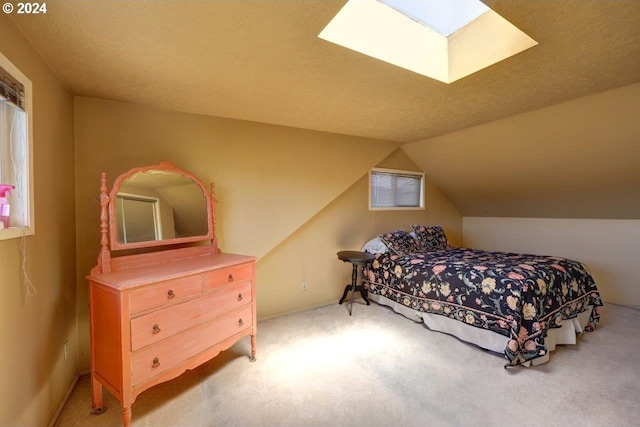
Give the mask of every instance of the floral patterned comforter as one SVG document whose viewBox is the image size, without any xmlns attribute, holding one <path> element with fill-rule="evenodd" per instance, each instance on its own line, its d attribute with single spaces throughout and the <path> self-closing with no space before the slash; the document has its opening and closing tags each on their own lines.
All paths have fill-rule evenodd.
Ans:
<svg viewBox="0 0 640 427">
<path fill-rule="evenodd" d="M 564 258 L 511 253 L 491 252 L 466 248 L 452 248 L 444 250 L 406 255 L 376 254 L 375 260 L 364 270 L 364 283 L 368 292 L 378 294 L 417 311 L 442 315 L 476 327 L 490 330 L 510 338 L 504 353 L 510 365 L 517 365 L 547 354 L 545 338 L 549 328 L 559 327 L 561 322 L 593 307 L 586 330 L 591 331 L 596 327 L 599 320 L 599 308 L 602 302 L 594 281 L 584 264 Z"/>
</svg>

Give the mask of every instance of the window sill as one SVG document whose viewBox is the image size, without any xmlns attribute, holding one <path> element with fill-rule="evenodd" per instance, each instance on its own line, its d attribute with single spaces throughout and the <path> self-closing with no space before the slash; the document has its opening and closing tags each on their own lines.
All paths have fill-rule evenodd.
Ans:
<svg viewBox="0 0 640 427">
<path fill-rule="evenodd" d="M 0 230 L 0 241 L 5 240 L 20 238 L 24 236 L 29 236 L 34 234 L 34 231 L 32 227 L 12 227 Z"/>
<path fill-rule="evenodd" d="M 369 210 L 372 211 L 383 211 L 388 210 L 386 211 L 393 210 L 397 211 L 402 210 L 425 210 L 425 208 L 423 207 L 371 207 L 370 205 Z"/>
</svg>

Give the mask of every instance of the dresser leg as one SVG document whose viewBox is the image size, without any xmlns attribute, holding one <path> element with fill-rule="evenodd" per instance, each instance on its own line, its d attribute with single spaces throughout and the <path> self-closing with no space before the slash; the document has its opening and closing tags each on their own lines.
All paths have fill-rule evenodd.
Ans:
<svg viewBox="0 0 640 427">
<path fill-rule="evenodd" d="M 92 406 L 94 410 L 94 414 L 99 415 L 105 412 L 107 408 L 103 407 L 102 396 L 102 384 L 92 377 Z"/>
<path fill-rule="evenodd" d="M 255 334 L 253 335 L 251 335 L 251 353 L 250 362 L 255 362 L 256 360 L 256 356 L 255 358 L 256 352 L 256 338 Z"/>
<path fill-rule="evenodd" d="M 130 427 L 131 425 L 131 419 L 132 415 L 131 412 L 131 408 L 130 406 L 128 407 L 123 407 L 122 410 L 122 415 L 123 427 Z"/>
</svg>

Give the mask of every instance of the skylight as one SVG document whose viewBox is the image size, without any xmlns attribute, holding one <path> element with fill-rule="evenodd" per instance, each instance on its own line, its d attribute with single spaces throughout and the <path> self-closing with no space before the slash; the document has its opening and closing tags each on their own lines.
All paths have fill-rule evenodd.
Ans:
<svg viewBox="0 0 640 427">
<path fill-rule="evenodd" d="M 318 36 L 323 39 L 395 65 L 444 82 L 450 83 L 536 45 L 535 41 L 478 0 L 349 0 L 340 11 Z"/>
<path fill-rule="evenodd" d="M 485 4 L 477 0 L 378 0 L 387 5 L 422 24 L 430 27 L 442 35 L 447 37 L 472 21 L 484 13 L 490 10 Z"/>
</svg>

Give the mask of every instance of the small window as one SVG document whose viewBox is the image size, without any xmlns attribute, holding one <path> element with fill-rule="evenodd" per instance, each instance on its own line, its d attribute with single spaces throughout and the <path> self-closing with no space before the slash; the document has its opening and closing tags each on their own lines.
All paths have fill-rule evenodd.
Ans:
<svg viewBox="0 0 640 427">
<path fill-rule="evenodd" d="M 5 56 L 0 53 L 0 183 L 16 187 L 10 193 L 5 195 L 10 207 L 9 213 L 8 228 L 0 229 L 0 240 L 14 238 L 34 234 L 33 205 L 32 146 L 32 90 L 32 82 L 10 62 Z"/>
<path fill-rule="evenodd" d="M 386 169 L 378 168 L 373 168 L 370 172 L 370 185 L 369 210 L 390 210 L 394 209 L 401 210 L 424 209 L 424 173 L 420 172 Z"/>
</svg>

